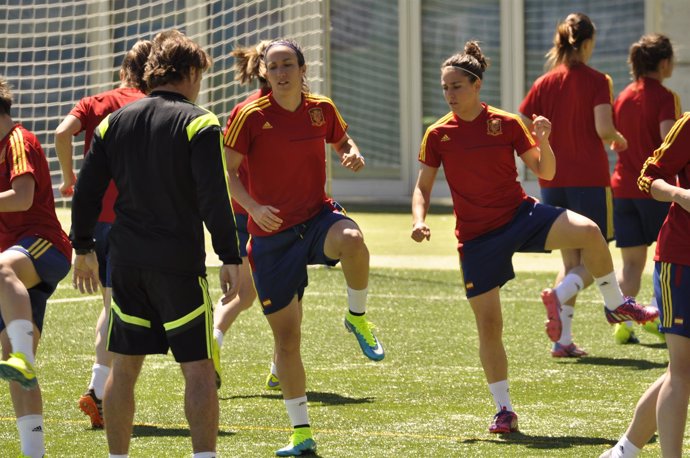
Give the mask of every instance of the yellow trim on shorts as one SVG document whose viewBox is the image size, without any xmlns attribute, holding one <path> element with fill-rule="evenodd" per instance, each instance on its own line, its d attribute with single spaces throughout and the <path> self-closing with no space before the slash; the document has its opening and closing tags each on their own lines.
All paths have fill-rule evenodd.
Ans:
<svg viewBox="0 0 690 458">
<path fill-rule="evenodd" d="M 608 241 L 614 239 L 614 233 L 613 210 L 613 199 L 612 190 L 609 186 L 605 188 L 606 195 L 605 199 L 606 209 L 606 240 Z"/>
<path fill-rule="evenodd" d="M 37 238 L 37 239 L 32 245 L 27 248 L 27 252 L 33 257 L 31 258 L 38 259 L 42 255 L 49 249 L 52 247 L 52 243 L 46 240 L 41 238 Z"/>
<path fill-rule="evenodd" d="M 208 291 L 208 286 L 207 282 L 203 277 L 199 277 L 198 279 L 200 287 L 203 293 L 204 301 L 201 305 L 191 312 L 184 316 L 176 320 L 168 322 L 163 324 L 164 330 L 168 332 L 183 326 L 198 318 L 199 316 L 204 315 L 207 357 L 212 359 L 213 351 L 212 340 L 213 324 L 212 320 L 213 314 L 213 309 L 211 300 Z"/>
<path fill-rule="evenodd" d="M 111 305 L 111 312 L 117 315 L 123 322 L 134 325 L 147 328 L 151 328 L 151 321 L 131 315 L 128 315 L 123 312 L 122 311 L 117 304 L 113 302 Z M 110 325 L 112 327 L 112 319 Z"/>
<path fill-rule="evenodd" d="M 673 326 L 673 316 L 671 280 L 671 273 L 672 263 L 661 262 L 660 275 L 660 283 L 662 299 L 663 313 L 663 318 L 662 327 L 669 328 Z"/>
</svg>

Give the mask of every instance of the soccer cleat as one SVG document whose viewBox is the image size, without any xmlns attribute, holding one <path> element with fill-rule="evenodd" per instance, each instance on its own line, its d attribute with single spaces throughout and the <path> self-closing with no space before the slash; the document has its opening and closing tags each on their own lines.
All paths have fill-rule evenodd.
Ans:
<svg viewBox="0 0 690 458">
<path fill-rule="evenodd" d="M 373 333 L 374 325 L 370 322 L 366 320 L 365 316 L 356 316 L 348 312 L 344 320 L 344 324 L 347 330 L 354 334 L 365 356 L 374 361 L 379 361 L 383 359 L 385 355 L 383 347 Z"/>
<path fill-rule="evenodd" d="M 18 383 L 26 390 L 31 390 L 37 386 L 37 380 L 34 366 L 30 363 L 28 361 L 23 353 L 18 352 L 14 353 L 11 353 L 7 361 L 0 361 L 0 378 L 9 381 L 14 381 Z"/>
<path fill-rule="evenodd" d="M 265 389 L 270 390 L 279 390 L 281 389 L 279 380 L 277 376 L 270 372 L 266 379 L 265 384 Z"/>
<path fill-rule="evenodd" d="M 644 330 L 649 333 L 654 335 L 662 342 L 666 341 L 665 335 L 659 330 L 660 325 L 660 321 L 657 317 L 655 320 L 647 322 L 641 325 Z"/>
<path fill-rule="evenodd" d="M 509 433 L 518 431 L 518 417 L 516 413 L 511 411 L 507 411 L 505 406 L 502 410 L 495 415 L 489 429 L 489 433 L 502 434 Z"/>
<path fill-rule="evenodd" d="M 630 327 L 625 323 L 617 323 L 614 327 L 613 335 L 614 341 L 618 344 L 639 344 L 639 340 L 636 336 L 631 327 Z"/>
<path fill-rule="evenodd" d="M 659 313 L 657 309 L 649 306 L 645 307 L 638 304 L 636 302 L 633 298 L 627 297 L 625 302 L 612 311 L 605 307 L 604 308 L 605 314 L 608 322 L 612 324 L 628 321 L 634 321 L 641 324 L 657 319 Z"/>
<path fill-rule="evenodd" d="M 541 296 L 542 301 L 546 309 L 547 316 L 547 320 L 545 323 L 546 332 L 549 338 L 552 342 L 556 342 L 561 338 L 562 325 L 560 317 L 560 313 L 561 305 L 554 289 L 548 288 L 542 291 Z"/>
<path fill-rule="evenodd" d="M 555 342 L 552 348 L 551 353 L 552 357 L 559 358 L 577 358 L 587 356 L 587 352 L 580 348 L 574 343 L 567 345 L 563 345 L 557 342 Z"/>
<path fill-rule="evenodd" d="M 614 448 L 609 448 L 611 449 L 608 449 L 599 456 L 599 458 L 612 458 L 614 457 L 613 452 L 614 454 Z"/>
<path fill-rule="evenodd" d="M 317 448 L 316 442 L 313 439 L 310 427 L 302 427 L 295 429 L 291 437 L 290 443 L 287 446 L 280 449 L 275 452 L 276 456 L 298 456 L 315 453 Z"/>
<path fill-rule="evenodd" d="M 216 389 L 220 389 L 222 381 L 221 378 L 221 374 L 220 351 L 220 347 L 217 342 L 215 338 L 213 340 L 212 357 L 215 373 L 215 379 Z"/>
<path fill-rule="evenodd" d="M 102 401 L 97 398 L 93 389 L 90 389 L 81 396 L 78 403 L 81 411 L 90 418 L 91 424 L 93 428 L 104 428 L 104 420 L 102 408 Z"/>
</svg>

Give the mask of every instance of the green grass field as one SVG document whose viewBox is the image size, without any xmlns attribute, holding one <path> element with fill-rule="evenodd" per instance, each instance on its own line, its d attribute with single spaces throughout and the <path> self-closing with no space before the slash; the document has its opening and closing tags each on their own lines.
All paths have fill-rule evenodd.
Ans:
<svg viewBox="0 0 690 458">
<path fill-rule="evenodd" d="M 630 420 L 635 403 L 646 387 L 662 373 L 667 363 L 667 351 L 654 337 L 639 331 L 641 345 L 619 346 L 613 343 L 596 290 L 590 289 L 581 294 L 574 327 L 576 341 L 591 353 L 581 360 L 557 360 L 550 357 L 548 340 L 543 330 L 544 312 L 538 291 L 550 285 L 555 272 L 544 271 L 545 258 L 517 257 L 518 277 L 503 288 L 504 338 L 509 358 L 512 400 L 520 418 L 520 433 L 505 437 L 490 436 L 486 430 L 494 409 L 478 359 L 475 322 L 459 283 L 459 270 L 447 266 L 446 257 L 455 259 L 451 217 L 441 214 L 430 217 L 433 234 L 427 249 L 409 240 L 410 217 L 406 214 L 373 214 L 360 212 L 352 214 L 364 229 L 375 266 L 385 258 L 397 267 L 372 267 L 368 316 L 379 326 L 379 336 L 387 350 L 386 359 L 379 363 L 368 362 L 341 323 L 346 309 L 344 283 L 340 269 L 313 268 L 310 272 L 310 285 L 304 298 L 303 356 L 307 372 L 311 420 L 322 457 L 539 457 L 544 456 L 595 457 L 616 441 Z M 65 279 L 49 304 L 46 326 L 38 356 L 39 377 L 43 391 L 48 456 L 69 457 L 107 456 L 104 431 L 91 430 L 87 418 L 77 409 L 77 400 L 87 384 L 93 359 L 93 327 L 99 311 L 100 298 L 79 296 Z M 273 347 L 269 328 L 257 305 L 241 316 L 226 337 L 222 352 L 223 380 L 218 451 L 221 456 L 267 457 L 289 440 L 289 424 L 280 395 L 262 389 Z M 190 457 L 191 444 L 183 411 L 183 378 L 171 355 L 148 357 L 137 390 L 137 410 L 130 452 L 132 457 Z M 0 389 L 0 457 L 17 456 L 20 450 L 7 388 Z M 209 271 L 213 297 L 219 295 L 216 267 Z M 659 456 L 659 443 L 650 443 L 641 456 Z M 650 279 L 647 274 L 641 300 L 649 299 Z M 439 259 L 436 269 L 429 261 L 430 256 Z"/>
</svg>

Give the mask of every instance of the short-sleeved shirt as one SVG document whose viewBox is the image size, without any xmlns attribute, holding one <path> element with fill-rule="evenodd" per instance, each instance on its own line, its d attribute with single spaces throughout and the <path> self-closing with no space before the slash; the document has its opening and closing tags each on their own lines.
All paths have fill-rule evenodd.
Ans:
<svg viewBox="0 0 690 458">
<path fill-rule="evenodd" d="M 224 145 L 246 156 L 250 176 L 248 193 L 259 205 L 270 205 L 280 210 L 278 216 L 284 220 L 279 232 L 307 220 L 318 214 L 328 200 L 325 190 L 326 170 L 325 143 L 336 143 L 344 137 L 348 127 L 330 98 L 313 94 L 303 94 L 300 106 L 293 112 L 286 110 L 278 105 L 271 93 L 243 107 L 227 129 L 224 138 Z M 263 231 L 250 216 L 248 224 L 249 233 L 256 236 L 272 235 Z"/>
<path fill-rule="evenodd" d="M 602 142 L 596 131 L 594 117 L 594 107 L 605 104 L 612 104 L 612 82 L 609 76 L 599 72 L 583 64 L 576 64 L 571 66 L 559 65 L 544 75 L 537 79 L 518 109 L 524 116 L 531 118 L 532 114 L 543 115 L 551 121 L 553 128 L 549 140 L 557 161 L 555 177 L 550 181 L 539 179 L 539 186 L 544 187 L 608 187 L 610 183 L 608 158 Z"/>
<path fill-rule="evenodd" d="M 227 132 L 233 120 L 241 109 L 248 104 L 266 95 L 270 92 L 270 88 L 262 88 L 254 92 L 241 102 L 236 105 L 235 106 L 228 117 L 224 134 Z M 241 163 L 238 169 L 238 176 L 245 189 L 249 190 L 249 179 L 247 162 L 246 157 Z M 232 199 L 233 210 L 236 216 L 239 214 L 247 215 L 249 213 L 234 199 Z"/>
<path fill-rule="evenodd" d="M 485 109 L 472 121 L 463 121 L 451 112 L 430 126 L 424 135 L 419 154 L 419 161 L 431 167 L 439 168 L 442 164 L 451 193 L 456 217 L 455 235 L 461 243 L 475 238 L 510 222 L 518 208 L 528 197 L 519 183 L 515 160 L 515 151 L 519 156 L 537 145 L 519 116 L 482 104 Z"/>
<path fill-rule="evenodd" d="M 676 184 L 685 189 L 690 189 L 690 112 L 686 112 L 674 125 L 662 144 L 646 162 L 637 183 L 644 193 L 650 193 L 652 182 L 656 179 L 662 179 L 670 184 Z M 690 267 L 690 213 L 674 202 L 671 206 L 667 217 L 659 233 L 655 256 L 655 261 L 686 265 Z"/>
<path fill-rule="evenodd" d="M 681 116 L 680 100 L 674 92 L 666 88 L 657 80 L 652 78 L 643 77 L 630 84 L 623 90 L 614 103 L 614 119 L 616 127 L 626 139 L 628 143 L 628 148 L 617 153 L 618 157 L 611 179 L 612 190 L 615 198 L 638 199 L 647 199 L 651 197 L 640 191 L 637 185 L 637 180 L 644 162 L 662 142 L 660 131 L 660 123 L 667 120 L 675 121 Z"/>
<path fill-rule="evenodd" d="M 0 192 L 10 190 L 12 181 L 20 176 L 28 174 L 32 175 L 35 182 L 34 197 L 31 207 L 25 211 L 9 212 L 0 212 L 0 251 L 4 251 L 15 244 L 24 237 L 35 236 L 48 240 L 69 260 L 71 260 L 72 247 L 56 216 L 52 186 L 49 168 L 45 155 L 36 136 L 18 123 L 0 142 Z"/>
<path fill-rule="evenodd" d="M 95 129 L 106 116 L 125 105 L 141 98 L 146 95 L 136 88 L 117 88 L 93 96 L 89 96 L 81 99 L 69 114 L 79 119 L 82 128 L 74 134 L 75 136 L 84 131 L 84 155 L 87 154 L 90 148 Z M 98 222 L 112 223 L 116 217 L 113 208 L 117 195 L 117 189 L 112 181 L 103 199 L 101 212 Z"/>
</svg>

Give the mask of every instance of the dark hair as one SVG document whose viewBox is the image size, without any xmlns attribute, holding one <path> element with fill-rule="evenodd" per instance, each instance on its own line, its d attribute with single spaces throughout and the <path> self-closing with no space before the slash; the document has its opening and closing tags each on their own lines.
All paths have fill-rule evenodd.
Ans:
<svg viewBox="0 0 690 458">
<path fill-rule="evenodd" d="M 233 67 L 235 75 L 235 80 L 245 84 L 249 84 L 252 80 L 257 79 L 262 87 L 267 87 L 268 83 L 265 77 L 265 67 L 264 58 L 265 52 L 271 42 L 267 40 L 263 40 L 253 47 L 236 47 L 231 53 L 235 60 Z"/>
<path fill-rule="evenodd" d="M 5 78 L 0 76 L 0 114 L 10 115 L 10 109 L 12 105 L 12 100 L 11 87 Z"/>
<path fill-rule="evenodd" d="M 124 81 L 127 86 L 136 88 L 145 93 L 147 89 L 147 86 L 143 79 L 145 67 L 148 57 L 152 47 L 152 42 L 148 40 L 138 40 L 132 47 L 125 56 L 122 63 L 121 68 L 125 76 Z"/>
<path fill-rule="evenodd" d="M 464 70 L 472 83 L 478 79 L 483 79 L 483 73 L 489 65 L 487 58 L 483 55 L 478 41 L 468 41 L 465 45 L 463 54 L 458 53 L 446 59 L 442 64 L 441 69 L 451 66 Z"/>
<path fill-rule="evenodd" d="M 564 64 L 569 66 L 577 62 L 581 61 L 581 46 L 587 40 L 593 38 L 596 32 L 595 25 L 588 16 L 583 13 L 571 13 L 557 26 L 553 41 L 553 46 L 546 55 L 547 61 L 546 67 L 551 69 L 560 64 Z"/>
<path fill-rule="evenodd" d="M 302 50 L 299 44 L 295 41 L 291 39 L 277 39 L 270 42 L 266 47 L 264 51 L 264 62 L 268 53 L 268 52 L 271 47 L 280 45 L 289 47 L 294 51 L 298 60 L 298 64 L 301 68 L 305 63 L 305 58 Z"/>
<path fill-rule="evenodd" d="M 144 79 L 149 89 L 154 89 L 159 86 L 171 83 L 178 83 L 189 77 L 192 67 L 205 72 L 210 67 L 212 62 L 210 57 L 201 47 L 178 30 L 173 29 L 159 33 L 154 37 L 151 51 L 145 67 Z"/>
<path fill-rule="evenodd" d="M 667 59 L 672 59 L 674 55 L 672 44 L 667 36 L 660 34 L 650 34 L 641 36 L 640 40 L 632 44 L 630 48 L 628 62 L 631 68 L 631 73 L 635 81 L 649 73 L 657 71 L 660 61 Z"/>
</svg>

